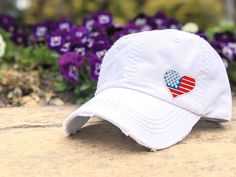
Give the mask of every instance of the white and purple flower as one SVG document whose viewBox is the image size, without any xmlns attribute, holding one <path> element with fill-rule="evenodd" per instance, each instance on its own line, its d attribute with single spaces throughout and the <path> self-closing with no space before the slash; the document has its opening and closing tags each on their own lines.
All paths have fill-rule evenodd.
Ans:
<svg viewBox="0 0 236 177">
<path fill-rule="evenodd" d="M 80 55 L 76 52 L 68 52 L 60 56 L 59 61 L 60 70 L 62 75 L 65 80 L 69 82 L 74 84 L 79 82 L 79 71 L 84 60 L 84 57 Z"/>
</svg>

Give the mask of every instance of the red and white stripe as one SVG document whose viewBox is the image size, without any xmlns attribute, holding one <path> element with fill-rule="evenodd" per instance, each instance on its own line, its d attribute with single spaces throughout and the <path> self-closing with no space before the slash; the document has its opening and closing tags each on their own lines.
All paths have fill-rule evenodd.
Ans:
<svg viewBox="0 0 236 177">
<path fill-rule="evenodd" d="M 194 80 L 196 79 L 187 76 L 183 76 L 179 87 L 178 89 L 174 89 L 169 87 L 169 89 L 171 92 L 173 96 L 174 97 L 175 97 L 182 94 L 190 92 L 195 86 L 196 81 Z"/>
</svg>

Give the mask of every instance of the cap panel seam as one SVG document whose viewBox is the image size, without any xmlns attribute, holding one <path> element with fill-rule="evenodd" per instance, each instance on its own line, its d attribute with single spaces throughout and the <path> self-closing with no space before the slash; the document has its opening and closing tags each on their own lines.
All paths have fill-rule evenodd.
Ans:
<svg viewBox="0 0 236 177">
<path fill-rule="evenodd" d="M 150 96 L 156 99 L 158 99 L 166 102 L 172 105 L 184 110 L 200 116 L 202 117 L 203 115 L 199 113 L 193 112 L 192 110 L 185 108 L 187 107 L 181 106 L 180 106 L 168 100 L 162 98 L 162 97 L 152 94 L 142 91 L 139 89 L 128 87 L 120 86 L 116 86 L 112 85 L 110 86 L 105 88 L 101 90 L 101 92 L 106 90 L 108 89 L 119 88 L 123 89 L 127 89 L 139 92 Z"/>
<path fill-rule="evenodd" d="M 127 58 L 129 58 L 126 65 L 124 72 L 123 70 L 124 74 L 125 80 L 128 81 L 133 79 L 136 69 L 137 71 L 138 62 L 142 52 L 141 52 L 143 48 L 142 48 L 144 45 L 145 38 L 144 38 L 141 36 L 137 38 L 137 42 L 134 46 L 133 48 L 128 55 L 129 57 Z"/>
<path fill-rule="evenodd" d="M 206 79 L 209 72 L 209 70 L 208 68 L 210 67 L 209 54 L 205 49 L 206 46 L 203 45 L 202 40 L 200 43 L 200 46 L 202 50 L 201 55 L 200 70 L 200 74 L 198 78 L 199 95 L 200 96 L 195 96 L 194 100 L 198 103 L 201 108 L 201 111 L 204 116 L 205 105 L 204 101 L 207 101 L 203 99 L 204 91 L 205 86 L 206 88 Z"/>
<path fill-rule="evenodd" d="M 152 123 L 151 123 L 141 117 L 146 117 L 138 113 L 132 109 L 131 113 L 130 111 L 131 109 L 125 107 L 118 102 L 114 103 L 114 102 L 112 103 L 108 100 L 99 99 L 102 103 L 105 106 L 112 110 L 119 111 L 120 114 L 125 117 L 125 116 L 129 115 L 130 120 L 134 121 L 136 124 L 143 128 L 150 133 L 155 134 L 159 134 L 164 133 L 170 130 L 174 127 L 186 116 L 187 112 L 184 113 L 186 115 L 182 115 L 184 114 L 182 113 L 177 113 L 177 115 L 181 114 L 180 118 L 179 119 L 175 119 L 175 121 L 173 121 L 165 126 L 161 127 L 161 129 L 157 127 L 151 126 L 149 126 L 154 124 Z M 173 125 L 169 127 L 168 126 L 168 125 Z M 168 129 L 164 129 L 167 127 L 168 127 Z M 135 115 L 136 119 L 134 117 Z M 100 103 L 99 105 L 101 106 Z M 124 111 L 125 109 L 125 113 Z"/>
</svg>

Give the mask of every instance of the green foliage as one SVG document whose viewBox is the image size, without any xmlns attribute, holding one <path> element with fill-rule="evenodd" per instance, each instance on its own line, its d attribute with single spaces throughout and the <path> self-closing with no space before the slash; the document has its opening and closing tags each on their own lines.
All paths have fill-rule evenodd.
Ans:
<svg viewBox="0 0 236 177">
<path fill-rule="evenodd" d="M 54 88 L 56 92 L 61 92 L 65 91 L 69 89 L 70 84 L 63 79 L 62 76 L 58 75 L 56 78 L 54 85 Z"/>
<path fill-rule="evenodd" d="M 52 83 L 54 83 L 54 75 L 60 75 L 57 63 L 57 59 L 59 55 L 55 52 L 48 49 L 46 45 L 37 44 L 30 46 L 16 46 L 10 39 L 10 34 L 0 29 L 0 33 L 4 40 L 6 44 L 6 50 L 4 56 L 0 60 L 0 105 L 10 105 L 19 106 L 25 103 L 25 98 L 33 100 L 38 103 L 43 100 L 46 104 L 50 103 L 51 104 L 50 100 L 54 98 L 54 88 Z M 55 101 L 59 101 L 55 97 Z"/>
<path fill-rule="evenodd" d="M 38 102 L 42 101 L 46 104 L 51 104 L 51 100 L 55 100 L 53 104 L 58 104 L 58 99 L 62 103 L 61 99 L 54 96 L 55 95 L 59 95 L 65 93 L 67 93 L 65 97 L 68 95 L 73 95 L 73 99 L 68 101 L 78 104 L 82 104 L 92 97 L 96 87 L 96 81 L 92 81 L 89 77 L 89 70 L 86 64 L 82 67 L 85 70 L 81 72 L 79 84 L 71 84 L 65 81 L 60 74 L 57 62 L 59 55 L 55 52 L 47 48 L 47 46 L 43 44 L 37 44 L 29 46 L 16 46 L 10 39 L 10 35 L 4 31 L 0 31 L 6 43 L 6 51 L 4 56 L 0 59 L 0 63 L 2 67 L 0 69 L 0 95 L 4 96 L 2 99 L 0 96 L 0 99 L 5 100 L 5 105 L 10 104 L 15 106 L 19 106 L 24 104 L 24 98 L 29 97 L 34 100 Z M 0 104 L 1 107 L 1 101 Z"/>
<path fill-rule="evenodd" d="M 22 68 L 29 67 L 49 67 L 47 66 L 55 67 L 57 62 L 58 55 L 57 53 L 53 51 L 48 49 L 47 46 L 43 45 L 32 45 L 34 46 L 22 47 L 18 47 L 16 55 L 17 53 L 16 59 L 17 59 L 19 64 Z"/>
<path fill-rule="evenodd" d="M 6 50 L 5 55 L 1 58 L 2 62 L 12 63 L 16 63 L 17 65 L 23 69 L 25 68 L 44 67 L 52 67 L 56 68 L 57 66 L 57 59 L 59 56 L 56 52 L 49 49 L 46 45 L 42 44 L 38 44 L 27 46 L 28 47 L 22 46 L 16 46 L 10 39 L 10 34 L 5 32 L 2 30 L 0 30 L 0 34 L 2 35 L 4 40 L 6 43 Z"/>
<path fill-rule="evenodd" d="M 229 65 L 228 74 L 229 78 L 231 82 L 231 83 L 235 85 L 236 83 L 236 62 L 234 62 L 236 61 L 232 62 L 230 66 Z"/>
<path fill-rule="evenodd" d="M 72 84 L 67 82 L 63 79 L 61 75 L 57 75 L 56 79 L 55 77 L 54 87 L 54 91 L 58 93 L 62 93 L 65 92 L 69 93 L 75 97 L 76 99 L 71 100 L 72 103 L 73 101 L 77 104 L 81 104 L 84 103 L 92 97 L 95 91 L 96 87 L 96 81 L 91 80 L 89 77 L 88 69 L 86 66 L 86 64 L 85 63 L 83 67 L 80 67 L 85 69 L 82 72 L 81 70 L 80 81 L 78 84 Z"/>
<path fill-rule="evenodd" d="M 207 36 L 210 38 L 212 38 L 214 35 L 216 33 L 229 31 L 230 32 L 235 32 L 236 28 L 235 23 L 234 23 L 231 21 L 221 20 L 223 21 L 220 21 L 219 25 L 212 27 L 208 28 L 206 31 Z"/>
<path fill-rule="evenodd" d="M 75 102 L 76 104 L 80 104 L 84 103 L 89 100 L 89 99 L 93 97 L 94 91 L 95 93 L 96 83 L 94 82 L 89 81 L 91 82 L 87 82 L 79 84 L 76 87 L 75 85 L 74 91 L 75 95 L 79 96 L 78 97 Z"/>
</svg>

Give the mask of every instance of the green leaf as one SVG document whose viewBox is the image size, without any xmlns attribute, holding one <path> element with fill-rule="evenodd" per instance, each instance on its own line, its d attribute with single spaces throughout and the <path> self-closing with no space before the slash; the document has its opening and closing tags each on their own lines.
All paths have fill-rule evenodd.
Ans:
<svg viewBox="0 0 236 177">
<path fill-rule="evenodd" d="M 220 23 L 220 28 L 224 31 L 229 31 L 233 32 L 235 30 L 235 26 L 234 22 L 226 20 L 222 20 Z"/>
<path fill-rule="evenodd" d="M 86 101 L 86 99 L 80 98 L 76 100 L 75 103 L 75 104 L 80 105 L 84 104 Z"/>
<path fill-rule="evenodd" d="M 63 92 L 63 91 L 67 90 L 68 86 L 68 84 L 66 82 L 62 81 L 60 82 L 55 82 L 54 86 L 54 90 L 58 92 Z"/>
<path fill-rule="evenodd" d="M 91 86 L 89 83 L 85 83 L 81 85 L 80 90 L 82 92 L 89 89 Z"/>
<path fill-rule="evenodd" d="M 80 85 L 76 85 L 74 89 L 74 93 L 77 95 L 80 95 Z"/>
<path fill-rule="evenodd" d="M 236 62 L 232 62 L 228 70 L 228 75 L 231 82 L 236 83 Z"/>
<path fill-rule="evenodd" d="M 219 27 L 211 27 L 213 28 L 208 28 L 206 31 L 207 36 L 211 39 L 213 38 L 214 34 L 222 31 L 223 30 Z"/>
<path fill-rule="evenodd" d="M 11 92 L 8 92 L 7 97 L 9 99 L 13 98 L 14 94 L 13 91 L 9 91 Z"/>
</svg>

